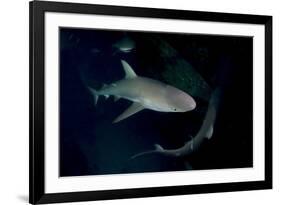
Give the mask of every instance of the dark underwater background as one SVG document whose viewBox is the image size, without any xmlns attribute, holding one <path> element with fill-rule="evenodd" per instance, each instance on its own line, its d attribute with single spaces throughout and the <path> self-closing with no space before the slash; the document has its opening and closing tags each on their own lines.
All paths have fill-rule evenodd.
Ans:
<svg viewBox="0 0 281 205">
<path fill-rule="evenodd" d="M 215 169 L 252 167 L 253 161 L 253 42 L 251 37 L 233 36 L 140 32 L 67 28 L 60 28 L 59 34 L 60 84 L 60 176 L 72 176 L 173 171 Z M 132 103 L 124 99 L 114 102 L 113 96 L 106 99 L 101 97 L 95 107 L 93 97 L 86 86 L 90 86 L 98 90 L 104 84 L 109 84 L 124 78 L 124 73 L 119 59 L 125 59 L 132 67 L 137 75 L 152 78 L 174 86 L 192 95 L 197 104 L 196 109 L 185 113 L 170 113 L 158 112 L 147 109 L 113 125 L 112 121 Z M 203 121 L 207 109 L 209 97 L 215 88 L 220 88 L 222 92 L 213 135 L 210 140 L 205 140 L 197 151 L 186 157 L 176 158 L 170 158 L 155 154 L 147 155 L 131 160 L 130 157 L 141 152 L 154 149 L 154 144 L 159 144 L 166 149 L 173 149 L 181 147 L 197 133 Z M 136 44 L 133 50 L 127 53 L 122 52 L 113 46 L 124 38 L 128 38 Z"/>
</svg>

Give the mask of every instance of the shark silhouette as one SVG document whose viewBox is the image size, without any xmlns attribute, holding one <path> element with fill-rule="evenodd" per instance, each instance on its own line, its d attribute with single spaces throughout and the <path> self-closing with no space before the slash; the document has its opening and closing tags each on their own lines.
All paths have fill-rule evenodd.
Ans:
<svg viewBox="0 0 281 205">
<path fill-rule="evenodd" d="M 116 100 L 123 98 L 132 101 L 132 105 L 113 121 L 115 123 L 125 119 L 134 114 L 144 109 L 148 109 L 160 112 L 186 112 L 195 109 L 196 104 L 193 98 L 188 94 L 172 86 L 150 78 L 137 76 L 133 69 L 131 67 L 125 60 L 121 60 L 121 63 L 125 72 L 125 78 L 109 85 L 103 86 L 100 90 L 96 90 L 90 87 L 88 87 L 94 98 L 96 104 L 99 96 L 106 96 L 104 97 L 114 96 Z"/>
<path fill-rule="evenodd" d="M 112 48 L 115 49 L 115 52 L 114 55 L 116 52 L 129 53 L 133 50 L 135 49 L 135 42 L 126 34 L 125 36 L 112 45 Z"/>
</svg>

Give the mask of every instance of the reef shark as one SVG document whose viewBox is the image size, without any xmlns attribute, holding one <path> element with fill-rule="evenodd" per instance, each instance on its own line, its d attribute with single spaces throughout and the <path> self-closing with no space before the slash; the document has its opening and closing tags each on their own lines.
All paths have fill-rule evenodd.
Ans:
<svg viewBox="0 0 281 205">
<path fill-rule="evenodd" d="M 150 78 L 138 76 L 136 74 L 129 64 L 125 60 L 121 60 L 121 63 L 125 72 L 125 78 L 109 85 L 104 85 L 100 90 L 96 90 L 90 87 L 88 88 L 94 97 L 95 103 L 96 104 L 99 96 L 105 96 L 106 98 L 113 95 L 116 99 L 123 98 L 133 102 L 132 105 L 112 122 L 115 123 L 125 119 L 134 114 L 144 109 L 154 110 L 160 112 L 186 112 L 195 109 L 196 103 L 192 97 L 188 94 L 172 86 Z"/>
</svg>

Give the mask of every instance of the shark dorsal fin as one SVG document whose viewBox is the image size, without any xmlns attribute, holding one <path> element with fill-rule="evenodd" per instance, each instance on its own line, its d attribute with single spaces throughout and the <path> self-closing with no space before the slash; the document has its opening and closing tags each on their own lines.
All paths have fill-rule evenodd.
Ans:
<svg viewBox="0 0 281 205">
<path fill-rule="evenodd" d="M 125 78 L 129 78 L 128 79 L 137 77 L 136 73 L 134 71 L 131 67 L 125 60 L 121 60 L 121 63 L 125 72 L 126 75 Z"/>
</svg>

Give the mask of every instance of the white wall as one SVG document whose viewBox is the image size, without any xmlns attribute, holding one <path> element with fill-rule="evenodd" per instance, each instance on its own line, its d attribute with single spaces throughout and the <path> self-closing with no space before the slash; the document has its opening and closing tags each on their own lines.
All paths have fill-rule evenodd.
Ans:
<svg viewBox="0 0 281 205">
<path fill-rule="evenodd" d="M 0 123 L 0 160 L 1 164 L 0 173 L 0 204 L 26 204 L 28 197 L 28 71 L 28 0 L 17 0 L 11 1 L 1 1 L 0 21 L 1 25 L 0 36 Z M 190 204 L 194 205 L 201 204 L 228 204 L 228 205 L 241 203 L 264 204 L 280 204 L 281 198 L 280 188 L 281 184 L 280 177 L 280 139 L 281 135 L 279 122 L 281 117 L 281 109 L 277 105 L 281 105 L 281 94 L 280 90 L 281 86 L 279 78 L 281 73 L 281 62 L 280 58 L 281 48 L 280 40 L 281 32 L 281 7 L 276 0 L 259 1 L 241 0 L 195 0 L 191 1 L 181 0 L 174 0 L 170 1 L 166 0 L 159 1 L 129 0 L 82 0 L 80 1 L 91 3 L 135 6 L 167 8 L 224 12 L 247 13 L 273 15 L 274 21 L 273 27 L 274 35 L 273 41 L 274 53 L 274 144 L 274 190 L 228 193 L 224 193 L 152 198 L 119 200 L 97 202 L 79 203 L 82 204 L 110 204 L 114 205 L 145 204 Z M 77 0 L 71 0 L 74 2 L 80 2 Z"/>
</svg>

